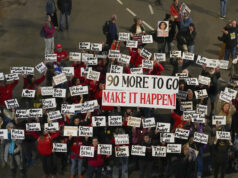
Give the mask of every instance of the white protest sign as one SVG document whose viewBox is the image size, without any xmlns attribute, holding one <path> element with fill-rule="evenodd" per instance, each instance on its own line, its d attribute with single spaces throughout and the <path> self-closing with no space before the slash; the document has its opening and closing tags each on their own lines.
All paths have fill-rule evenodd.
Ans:
<svg viewBox="0 0 238 178">
<path fill-rule="evenodd" d="M 22 92 L 22 97 L 33 98 L 35 97 L 35 90 L 23 89 Z"/>
<path fill-rule="evenodd" d="M 166 146 L 152 146 L 152 156 L 155 157 L 166 157 Z"/>
<path fill-rule="evenodd" d="M 82 58 L 81 58 L 83 63 L 84 61 L 86 63 L 89 57 L 90 58 L 94 58 L 94 54 L 88 53 L 81 53 Z"/>
<path fill-rule="evenodd" d="M 95 127 L 105 127 L 106 125 L 106 116 L 93 116 L 92 119 L 92 126 Z"/>
<path fill-rule="evenodd" d="M 226 125 L 226 116 L 213 116 L 212 119 L 212 125 L 218 125 L 216 124 L 221 125 Z"/>
<path fill-rule="evenodd" d="M 142 119 L 143 128 L 148 128 L 155 127 L 156 126 L 155 122 L 155 118 L 153 117 L 149 118 L 146 118 Z"/>
<path fill-rule="evenodd" d="M 1 72 L 0 75 L 0 81 L 3 81 L 5 79 L 4 75 L 5 74 Z"/>
<path fill-rule="evenodd" d="M 205 123 L 205 119 L 203 116 L 202 118 L 200 114 L 193 114 L 192 117 L 192 122 L 197 123 Z"/>
<path fill-rule="evenodd" d="M 204 89 L 200 90 L 194 91 L 196 99 L 199 99 L 208 97 L 208 94 L 206 89 Z"/>
<path fill-rule="evenodd" d="M 18 108 L 19 106 L 17 99 L 8 99 L 10 100 L 5 100 L 4 102 L 8 110 L 9 109 Z"/>
<path fill-rule="evenodd" d="M 194 59 L 194 53 L 187 52 L 183 52 L 182 59 L 186 60 L 190 60 L 193 61 Z"/>
<path fill-rule="evenodd" d="M 225 93 L 229 93 L 232 97 L 232 99 L 235 99 L 237 95 L 237 90 L 236 90 L 226 87 L 224 91 Z"/>
<path fill-rule="evenodd" d="M 95 72 L 97 71 L 90 70 L 87 75 L 87 79 L 90 80 L 100 81 L 99 80 L 100 76 L 100 72 Z"/>
<path fill-rule="evenodd" d="M 89 137 L 93 137 L 93 127 L 85 126 L 79 126 L 79 136 L 84 136 L 82 137 L 88 136 Z"/>
<path fill-rule="evenodd" d="M 232 95 L 229 93 L 227 93 L 223 91 L 221 91 L 220 94 L 219 99 L 228 103 L 232 100 Z"/>
<path fill-rule="evenodd" d="M 169 22 L 167 21 L 158 21 L 157 26 L 157 37 L 168 37 L 169 35 Z"/>
<path fill-rule="evenodd" d="M 54 88 L 53 97 L 58 98 L 65 98 L 66 96 L 66 89 L 60 88 Z"/>
<path fill-rule="evenodd" d="M 6 129 L 0 129 L 0 139 L 8 139 L 8 130 Z"/>
<path fill-rule="evenodd" d="M 141 122 L 141 118 L 137 117 L 131 117 L 131 115 L 128 119 L 127 124 L 127 126 L 136 127 L 140 128 Z"/>
<path fill-rule="evenodd" d="M 140 67 L 136 68 L 130 68 L 130 73 L 133 74 L 143 74 L 143 69 Z"/>
<path fill-rule="evenodd" d="M 137 48 L 138 46 L 138 41 L 132 40 L 128 40 L 126 43 L 126 47 L 131 48 Z"/>
<path fill-rule="evenodd" d="M 146 152 L 146 146 L 134 145 L 132 145 L 131 148 L 131 155 L 138 156 L 145 156 Z"/>
<path fill-rule="evenodd" d="M 79 49 L 90 49 L 90 42 L 79 42 Z"/>
<path fill-rule="evenodd" d="M 224 69 L 227 70 L 229 66 L 229 60 L 218 60 L 219 65 L 218 63 L 218 65 L 220 69 Z"/>
<path fill-rule="evenodd" d="M 185 78 L 185 80 L 187 84 L 188 85 L 192 85 L 196 86 L 199 85 L 198 80 L 197 78 Z"/>
<path fill-rule="evenodd" d="M 113 65 L 111 65 L 110 72 L 111 73 L 123 73 L 123 66 Z"/>
<path fill-rule="evenodd" d="M 97 154 L 104 155 L 112 155 L 112 145 L 110 144 L 98 144 Z"/>
<path fill-rule="evenodd" d="M 115 145 L 122 145 L 129 144 L 129 135 L 127 134 L 117 134 L 119 135 L 114 135 L 115 141 Z"/>
<path fill-rule="evenodd" d="M 115 156 L 118 157 L 129 157 L 129 146 L 116 146 L 115 149 Z"/>
<path fill-rule="evenodd" d="M 130 33 L 120 32 L 119 31 L 119 35 L 118 40 L 121 41 L 126 41 L 130 40 Z"/>
<path fill-rule="evenodd" d="M 54 91 L 53 87 L 41 87 L 41 95 L 44 96 L 53 96 Z"/>
<path fill-rule="evenodd" d="M 170 58 L 181 58 L 181 51 L 170 51 Z"/>
<path fill-rule="evenodd" d="M 189 110 L 193 110 L 193 102 L 191 101 L 183 101 L 185 102 L 181 102 L 180 110 L 183 111 L 184 111 L 187 110 L 185 111 Z"/>
<path fill-rule="evenodd" d="M 74 105 L 75 107 L 75 111 L 77 111 L 82 113 L 93 112 L 96 108 L 97 110 L 99 106 L 97 100 L 90 100 L 92 101 L 87 101 L 83 103 L 76 104 Z"/>
<path fill-rule="evenodd" d="M 57 60 L 57 54 L 47 54 L 49 55 L 45 55 L 45 60 L 48 62 L 56 62 Z"/>
<path fill-rule="evenodd" d="M 94 157 L 94 147 L 92 146 L 81 146 L 80 149 L 80 157 Z"/>
<path fill-rule="evenodd" d="M 62 117 L 62 116 L 59 110 L 50 112 L 47 113 L 49 120 L 55 120 L 63 118 Z"/>
<path fill-rule="evenodd" d="M 81 67 L 80 72 L 81 70 L 81 74 L 79 75 L 83 76 L 87 76 L 90 70 L 91 72 L 92 68 L 93 67 L 85 67 L 87 68 Z"/>
<path fill-rule="evenodd" d="M 151 58 L 152 54 L 152 53 L 147 50 L 144 48 L 143 48 L 140 53 L 140 56 L 144 58 L 149 60 Z"/>
<path fill-rule="evenodd" d="M 195 132 L 194 135 L 194 142 L 202 143 L 203 144 L 207 144 L 208 142 L 208 135 L 206 134 Z"/>
<path fill-rule="evenodd" d="M 65 73 L 61 73 L 61 74 L 54 76 L 53 78 L 55 85 L 58 85 L 66 82 L 67 80 Z"/>
<path fill-rule="evenodd" d="M 125 54 L 121 54 L 120 58 L 117 59 L 119 63 L 125 64 L 129 64 L 130 62 L 131 56 Z"/>
<path fill-rule="evenodd" d="M 88 59 L 87 57 L 86 65 L 98 65 L 98 61 L 97 57 L 89 57 Z"/>
<path fill-rule="evenodd" d="M 207 105 L 205 105 L 197 104 L 196 107 L 196 113 L 200 114 L 204 114 L 207 115 L 208 109 Z"/>
<path fill-rule="evenodd" d="M 26 131 L 41 131 L 41 127 L 40 123 L 26 123 Z"/>
<path fill-rule="evenodd" d="M 42 99 L 43 109 L 49 109 L 56 108 L 56 99 L 54 98 L 48 98 L 46 99 Z"/>
<path fill-rule="evenodd" d="M 29 116 L 30 118 L 41 117 L 43 116 L 43 112 L 42 108 L 37 108 L 39 109 L 30 109 L 28 110 L 29 114 Z"/>
<path fill-rule="evenodd" d="M 56 152 L 67 152 L 67 144 L 65 143 L 53 143 L 53 150 L 51 151 Z"/>
<path fill-rule="evenodd" d="M 180 91 L 176 94 L 176 98 L 182 100 L 186 100 L 187 98 L 187 91 L 186 91 L 178 90 Z"/>
<path fill-rule="evenodd" d="M 69 87 L 70 92 L 71 96 L 76 96 L 88 94 L 88 86 L 77 85 L 79 86 L 75 86 Z"/>
<path fill-rule="evenodd" d="M 167 153 L 181 153 L 181 144 L 167 144 Z"/>
<path fill-rule="evenodd" d="M 182 14 L 183 16 L 185 12 L 186 13 L 189 15 L 191 13 L 191 9 L 184 3 L 182 3 L 180 11 Z"/>
<path fill-rule="evenodd" d="M 59 123 L 57 122 L 54 122 L 50 123 L 44 123 L 44 130 L 47 131 L 58 131 L 59 129 Z"/>
<path fill-rule="evenodd" d="M 22 74 L 23 72 L 23 67 L 10 67 L 10 73 L 13 74 Z"/>
<path fill-rule="evenodd" d="M 149 69 L 153 69 L 153 66 L 154 62 L 150 60 L 142 60 L 142 68 Z"/>
<path fill-rule="evenodd" d="M 187 140 L 189 136 L 190 131 L 185 129 L 177 128 L 176 129 L 175 134 L 175 138 L 183 139 Z"/>
<path fill-rule="evenodd" d="M 5 75 L 5 79 L 7 82 L 17 80 L 19 80 L 19 78 L 18 74 L 14 73 L 12 74 L 7 74 Z"/>
<path fill-rule="evenodd" d="M 102 44 L 100 43 L 91 43 L 91 49 L 92 51 L 96 51 L 97 52 L 102 51 Z"/>
<path fill-rule="evenodd" d="M 217 61 L 219 60 L 211 59 L 206 59 L 206 67 L 211 68 L 216 68 L 218 66 L 218 62 Z"/>
<path fill-rule="evenodd" d="M 179 79 L 189 78 L 188 77 L 188 73 L 176 73 L 175 76 L 179 77 Z"/>
<path fill-rule="evenodd" d="M 81 61 L 81 53 L 75 52 L 70 52 L 69 55 L 69 60 L 72 61 Z"/>
<path fill-rule="evenodd" d="M 64 126 L 64 130 L 63 135 L 66 136 L 78 136 L 78 127 L 76 126 Z"/>
<path fill-rule="evenodd" d="M 164 53 L 154 53 L 154 59 L 161 62 L 166 61 L 166 54 Z"/>
<path fill-rule="evenodd" d="M 216 138 L 222 140 L 231 140 L 231 136 L 230 132 L 222 131 L 216 131 Z"/>
<path fill-rule="evenodd" d="M 117 59 L 120 58 L 120 51 L 118 50 L 109 50 L 108 58 L 112 59 L 113 58 Z"/>
<path fill-rule="evenodd" d="M 173 133 L 167 133 L 163 132 L 165 133 L 160 133 L 160 141 L 166 143 L 175 143 L 175 134 Z"/>
<path fill-rule="evenodd" d="M 111 126 L 122 126 L 122 116 L 108 116 L 108 125 Z"/>
<path fill-rule="evenodd" d="M 210 77 L 207 77 L 200 75 L 199 74 L 198 79 L 199 84 L 206 85 L 210 85 L 211 79 Z"/>
<path fill-rule="evenodd" d="M 37 65 L 35 67 L 38 72 L 41 73 L 45 72 L 47 69 L 46 65 L 42 62 Z"/>
<path fill-rule="evenodd" d="M 66 76 L 74 76 L 74 67 L 62 67 L 61 69 L 63 74 L 64 72 Z"/>
<path fill-rule="evenodd" d="M 23 74 L 26 75 L 34 75 L 34 67 L 23 67 Z"/>
<path fill-rule="evenodd" d="M 157 122 L 156 129 L 158 132 L 170 132 L 170 127 L 171 125 L 172 124 L 168 123 Z"/>
<path fill-rule="evenodd" d="M 23 129 L 12 129 L 11 132 L 11 139 L 14 139 L 19 140 L 17 139 L 24 140 L 25 138 L 25 133 Z"/>
<path fill-rule="evenodd" d="M 188 121 L 191 119 L 192 119 L 193 114 L 195 114 L 195 110 L 185 110 L 187 111 L 183 111 L 183 120 Z"/>
<path fill-rule="evenodd" d="M 153 39 L 152 35 L 142 35 L 142 43 L 146 44 L 151 43 L 153 43 Z"/>
<path fill-rule="evenodd" d="M 15 115 L 16 113 L 16 118 L 28 118 L 29 114 L 29 110 L 25 109 L 17 109 Z"/>
</svg>

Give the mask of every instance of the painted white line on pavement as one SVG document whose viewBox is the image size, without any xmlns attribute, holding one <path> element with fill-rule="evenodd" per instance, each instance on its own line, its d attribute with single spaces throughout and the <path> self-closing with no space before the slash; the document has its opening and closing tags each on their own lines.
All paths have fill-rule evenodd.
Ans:
<svg viewBox="0 0 238 178">
<path fill-rule="evenodd" d="M 152 4 L 147 5 L 149 6 L 150 13 L 153 15 L 154 13 L 153 9 L 151 5 Z"/>
<path fill-rule="evenodd" d="M 154 31 L 154 28 L 149 25 L 149 24 L 144 21 L 141 22 L 151 30 Z"/>
<path fill-rule="evenodd" d="M 117 0 L 117 2 L 122 5 L 123 5 L 122 1 L 121 0 Z"/>
<path fill-rule="evenodd" d="M 135 17 L 136 15 L 133 11 L 128 8 L 125 9 L 131 14 L 131 15 Z"/>
</svg>

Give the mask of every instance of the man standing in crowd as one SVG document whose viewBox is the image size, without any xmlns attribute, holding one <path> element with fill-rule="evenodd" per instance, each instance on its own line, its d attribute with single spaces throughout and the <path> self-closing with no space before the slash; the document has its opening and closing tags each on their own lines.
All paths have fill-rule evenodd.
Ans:
<svg viewBox="0 0 238 178">
<path fill-rule="evenodd" d="M 111 46 L 114 40 L 117 40 L 118 37 L 117 32 L 117 27 L 116 25 L 117 17 L 114 13 L 114 15 L 112 15 L 110 22 L 109 20 L 108 29 L 107 40 L 108 48 L 110 49 Z"/>
<path fill-rule="evenodd" d="M 220 19 L 224 19 L 226 16 L 227 0 L 220 0 Z"/>
<path fill-rule="evenodd" d="M 71 15 L 72 5 L 72 0 L 58 0 L 57 4 L 58 6 L 59 11 L 60 9 L 60 23 L 59 30 L 62 31 L 63 31 L 63 18 L 65 18 L 65 27 L 67 31 L 69 29 L 70 13 Z"/>
<path fill-rule="evenodd" d="M 171 4 L 170 8 L 170 12 L 171 16 L 175 19 L 176 26 L 178 27 L 178 32 L 180 29 L 180 16 L 181 2 L 180 4 L 179 0 L 172 0 L 175 1 Z"/>
</svg>

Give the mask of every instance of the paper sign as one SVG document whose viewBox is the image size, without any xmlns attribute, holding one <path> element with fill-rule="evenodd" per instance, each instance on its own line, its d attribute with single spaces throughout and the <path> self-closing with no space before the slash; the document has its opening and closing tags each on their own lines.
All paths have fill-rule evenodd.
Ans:
<svg viewBox="0 0 238 178">
<path fill-rule="evenodd" d="M 145 156 L 146 152 L 146 146 L 134 145 L 132 145 L 131 148 L 131 155 L 138 156 Z"/>
<path fill-rule="evenodd" d="M 58 98 L 65 98 L 66 96 L 66 89 L 58 88 L 54 88 L 54 90 L 53 97 Z"/>
<path fill-rule="evenodd" d="M 221 90 L 219 99 L 228 103 L 232 100 L 232 95 L 229 94 L 231 93 L 227 93 L 222 91 Z"/>
<path fill-rule="evenodd" d="M 130 68 L 131 75 L 132 74 L 143 74 L 143 69 L 140 67 L 136 68 Z"/>
<path fill-rule="evenodd" d="M 98 147 L 97 154 L 104 155 L 112 155 L 112 145 L 110 144 L 98 144 Z"/>
<path fill-rule="evenodd" d="M 153 43 L 153 39 L 152 35 L 142 35 L 142 43 L 146 44 L 151 43 Z"/>
<path fill-rule="evenodd" d="M 208 94 L 206 89 L 204 89 L 200 90 L 194 91 L 196 99 L 199 99 L 208 97 Z"/>
<path fill-rule="evenodd" d="M 129 157 L 129 146 L 117 146 L 119 147 L 115 147 L 115 156 L 118 157 Z"/>
<path fill-rule="evenodd" d="M 185 110 L 187 111 L 183 111 L 183 120 L 188 121 L 191 119 L 192 119 L 193 114 L 195 114 L 195 111 L 193 110 Z"/>
<path fill-rule="evenodd" d="M 44 126 L 44 130 L 47 131 L 58 131 L 59 129 L 59 123 L 58 122 L 54 122 L 52 123 L 45 123 Z"/>
<path fill-rule="evenodd" d="M 181 105 L 180 108 L 181 106 L 180 110 L 183 111 L 187 110 L 185 111 L 189 110 L 193 110 L 193 105 L 192 101 L 184 101 L 186 102 L 181 102 Z"/>
<path fill-rule="evenodd" d="M 88 94 L 88 86 L 77 85 L 79 86 L 75 86 L 69 87 L 70 92 L 71 96 L 76 96 Z"/>
<path fill-rule="evenodd" d="M 64 67 L 62 68 L 61 69 L 63 74 L 64 72 L 66 76 L 74 76 L 74 67 Z"/>
<path fill-rule="evenodd" d="M 108 116 L 108 125 L 111 126 L 122 126 L 122 116 Z"/>
<path fill-rule="evenodd" d="M 83 126 L 79 126 L 79 136 L 84 136 L 93 137 L 93 127 Z"/>
<path fill-rule="evenodd" d="M 0 139 L 8 139 L 8 130 L 6 129 L 0 129 Z"/>
<path fill-rule="evenodd" d="M 64 114 L 74 114 L 75 113 L 75 109 L 74 105 L 66 104 L 61 104 L 61 113 Z"/>
<path fill-rule="evenodd" d="M 199 84 L 206 85 L 210 85 L 211 79 L 210 77 L 207 77 L 200 75 L 199 74 L 198 79 Z"/>
<path fill-rule="evenodd" d="M 99 81 L 100 76 L 100 72 L 95 72 L 97 71 L 90 70 L 88 73 L 87 78 L 88 80 L 92 80 Z"/>
<path fill-rule="evenodd" d="M 187 52 L 183 52 L 182 59 L 186 60 L 190 60 L 193 61 L 194 59 L 194 53 Z"/>
<path fill-rule="evenodd" d="M 153 66 L 154 62 L 150 60 L 142 60 L 142 68 L 151 69 L 153 69 Z"/>
<path fill-rule="evenodd" d="M 105 127 L 106 125 L 106 116 L 93 116 L 92 119 L 92 126 L 95 127 Z"/>
<path fill-rule="evenodd" d="M 175 134 L 173 133 L 160 133 L 160 141 L 166 143 L 175 143 Z"/>
<path fill-rule="evenodd" d="M 87 76 L 90 70 L 91 72 L 92 68 L 93 67 L 85 67 L 87 68 L 81 67 L 81 71 L 80 69 L 81 73 L 80 75 L 83 76 Z"/>
<path fill-rule="evenodd" d="M 155 118 L 153 117 L 151 118 L 146 118 L 142 119 L 143 128 L 149 128 L 157 126 L 155 124 Z"/>
<path fill-rule="evenodd" d="M 168 144 L 167 147 L 167 153 L 181 153 L 181 144 Z"/>
<path fill-rule="evenodd" d="M 137 48 L 138 46 L 138 41 L 132 40 L 128 40 L 126 43 L 126 47 L 131 48 Z"/>
<path fill-rule="evenodd" d="M 53 96 L 54 91 L 53 87 L 41 87 L 41 95 L 44 96 Z"/>
<path fill-rule="evenodd" d="M 62 135 L 67 136 L 78 136 L 78 127 L 76 126 L 64 126 L 64 134 Z"/>
<path fill-rule="evenodd" d="M 19 80 L 19 78 L 18 74 L 12 73 L 14 74 L 7 74 L 5 75 L 5 79 L 7 82 L 17 80 Z"/>
<path fill-rule="evenodd" d="M 53 78 L 55 85 L 58 85 L 66 82 L 67 80 L 66 75 L 63 73 L 60 74 L 53 77 Z"/>
<path fill-rule="evenodd" d="M 206 67 L 211 68 L 216 68 L 218 66 L 218 62 L 217 61 L 219 60 L 211 59 L 206 59 Z"/>
<path fill-rule="evenodd" d="M 129 144 L 129 135 L 127 134 L 117 134 L 119 135 L 114 135 L 115 139 L 115 145 L 120 145 Z"/>
<path fill-rule="evenodd" d="M 47 54 L 49 55 L 45 55 L 45 60 L 48 62 L 57 62 L 57 54 Z"/>
<path fill-rule="evenodd" d="M 129 64 L 130 62 L 131 56 L 125 54 L 121 54 L 120 58 L 117 59 L 119 63 L 125 64 Z"/>
<path fill-rule="evenodd" d="M 81 53 L 75 52 L 70 52 L 69 55 L 69 61 L 81 61 Z"/>
<path fill-rule="evenodd" d="M 181 51 L 170 51 L 170 58 L 181 58 Z"/>
<path fill-rule="evenodd" d="M 19 140 L 17 139 L 21 140 L 24 140 L 25 138 L 25 134 L 24 130 L 18 129 L 12 129 L 11 132 L 11 139 L 14 139 Z"/>
<path fill-rule="evenodd" d="M 170 127 L 171 125 L 172 124 L 168 123 L 157 122 L 156 129 L 158 132 L 170 132 Z"/>
<path fill-rule="evenodd" d="M 141 118 L 137 117 L 131 117 L 131 115 L 128 119 L 127 124 L 127 126 L 136 127 L 140 128 L 141 122 Z"/>
<path fill-rule="evenodd" d="M 8 110 L 9 109 L 18 108 L 19 106 L 17 99 L 8 99 L 10 100 L 5 100 L 4 102 Z"/>
<path fill-rule="evenodd" d="M 206 60 L 209 58 L 201 57 L 199 54 L 197 57 L 196 64 L 201 65 L 206 64 Z"/>
<path fill-rule="evenodd" d="M 75 107 L 75 111 L 82 113 L 92 112 L 96 109 L 98 109 L 98 104 L 97 100 L 90 100 L 92 101 L 87 101 L 83 103 L 76 104 L 74 105 Z"/>
<path fill-rule="evenodd" d="M 231 137 L 230 132 L 222 131 L 216 131 L 216 138 L 222 140 L 231 140 Z"/>
<path fill-rule="evenodd" d="M 26 131 L 41 131 L 41 128 L 40 123 L 26 123 Z"/>
<path fill-rule="evenodd" d="M 92 51 L 96 51 L 97 52 L 102 51 L 102 44 L 100 43 L 91 43 L 91 49 Z"/>
<path fill-rule="evenodd" d="M 157 26 L 157 37 L 168 37 L 169 35 L 169 22 L 167 21 L 158 21 Z"/>
<path fill-rule="evenodd" d="M 48 98 L 46 99 L 42 99 L 43 109 L 49 109 L 56 108 L 56 99 L 54 98 Z"/>
<path fill-rule="evenodd" d="M 180 11 L 182 14 L 183 16 L 185 12 L 186 13 L 189 15 L 191 13 L 191 9 L 184 3 L 182 3 Z"/>
<path fill-rule="evenodd" d="M 193 114 L 192 117 L 192 122 L 197 123 L 205 123 L 205 119 L 203 116 L 202 118 L 200 114 Z"/>
<path fill-rule="evenodd" d="M 186 91 L 178 90 L 180 91 L 176 94 L 176 98 L 182 100 L 186 100 L 187 98 L 187 91 Z"/>
<path fill-rule="evenodd" d="M 37 65 L 35 67 L 38 72 L 41 73 L 45 72 L 47 69 L 46 65 L 42 62 Z"/>
<path fill-rule="evenodd" d="M 23 72 L 23 67 L 10 67 L 10 73 L 13 74 L 22 74 Z"/>
<path fill-rule="evenodd" d="M 35 97 L 35 90 L 33 90 L 23 89 L 22 93 L 22 97 L 33 98 Z"/>
<path fill-rule="evenodd" d="M 190 131 L 188 130 L 183 129 L 179 128 L 177 128 L 175 132 L 175 138 L 183 139 L 187 140 L 189 136 Z"/>
<path fill-rule="evenodd" d="M 28 118 L 29 114 L 29 110 L 25 109 L 17 109 L 15 115 L 16 113 L 16 118 L 20 119 L 21 118 Z"/>
<path fill-rule="evenodd" d="M 111 73 L 123 73 L 123 67 L 121 66 L 115 65 L 111 65 L 110 72 Z"/>
<path fill-rule="evenodd" d="M 85 62 L 86 63 L 89 57 L 90 58 L 94 58 L 94 54 L 88 53 L 83 53 L 81 54 L 82 56 L 81 60 L 82 58 L 82 62 Z"/>
<path fill-rule="evenodd" d="M 218 65 L 220 69 L 224 69 L 227 70 L 229 66 L 229 60 L 218 60 L 219 65 L 218 63 Z"/>
<path fill-rule="evenodd" d="M 166 146 L 152 146 L 152 156 L 155 157 L 166 157 Z"/>
<path fill-rule="evenodd" d="M 47 113 L 49 120 L 55 120 L 63 118 L 62 117 L 62 116 L 59 110 L 55 111 L 54 111 Z"/>
<path fill-rule="evenodd" d="M 179 77 L 179 79 L 189 78 L 188 77 L 188 73 L 176 73 L 175 76 Z"/>
<path fill-rule="evenodd" d="M 66 154 L 67 150 L 67 144 L 65 143 L 53 143 L 53 150 L 51 151 L 56 152 L 65 152 Z"/>
<path fill-rule="evenodd" d="M 206 134 L 195 132 L 194 135 L 194 142 L 202 143 L 203 144 L 207 144 L 208 142 L 208 135 Z"/>
<path fill-rule="evenodd" d="M 119 32 L 119 35 L 118 40 L 121 41 L 126 41 L 130 40 L 130 33 Z"/>
<path fill-rule="evenodd" d="M 0 81 L 3 81 L 5 79 L 4 75 L 5 74 L 1 72 L 0 75 Z"/>
<path fill-rule="evenodd" d="M 207 105 L 205 105 L 197 104 L 196 107 L 196 113 L 200 114 L 204 114 L 207 115 L 208 110 Z"/>
<path fill-rule="evenodd" d="M 92 146 L 81 146 L 80 149 L 80 157 L 94 157 L 94 147 Z"/>
<path fill-rule="evenodd" d="M 80 42 L 79 45 L 79 49 L 90 49 L 90 42 Z"/>
<path fill-rule="evenodd" d="M 198 80 L 197 78 L 186 78 L 185 80 L 188 86 L 189 85 L 198 86 L 199 85 Z"/>
<path fill-rule="evenodd" d="M 29 114 L 29 116 L 30 118 L 41 117 L 43 116 L 43 112 L 41 108 L 37 109 L 30 109 L 28 110 Z"/>
<path fill-rule="evenodd" d="M 229 93 L 232 97 L 232 99 L 235 99 L 237 95 L 237 90 L 236 90 L 226 87 L 224 91 L 225 93 Z"/>
<path fill-rule="evenodd" d="M 151 58 L 152 54 L 152 53 L 147 50 L 143 48 L 140 53 L 140 56 L 144 58 L 149 60 Z"/>
<path fill-rule="evenodd" d="M 154 59 L 161 62 L 166 61 L 166 54 L 164 53 L 154 53 Z"/>
<path fill-rule="evenodd" d="M 23 74 L 26 75 L 34 75 L 34 67 L 23 67 Z"/>
<path fill-rule="evenodd" d="M 213 116 L 212 119 L 212 125 L 218 125 L 216 124 L 221 125 L 226 125 L 226 116 Z"/>
<path fill-rule="evenodd" d="M 98 61 L 97 57 L 89 57 L 88 59 L 87 57 L 86 65 L 91 65 L 89 66 L 94 65 L 98 65 Z"/>
<path fill-rule="evenodd" d="M 120 51 L 118 50 L 109 50 L 109 53 L 108 58 L 112 59 L 113 58 L 117 59 L 120 58 Z"/>
</svg>

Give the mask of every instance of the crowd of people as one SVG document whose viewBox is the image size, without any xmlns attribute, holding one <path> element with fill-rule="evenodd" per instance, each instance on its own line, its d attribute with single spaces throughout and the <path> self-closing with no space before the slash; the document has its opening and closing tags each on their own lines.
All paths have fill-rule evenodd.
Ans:
<svg viewBox="0 0 238 178">
<path fill-rule="evenodd" d="M 19 77 L 10 82 L 2 78 L 0 86 L 0 162 L 3 169 L 10 168 L 13 178 L 19 172 L 23 177 L 27 177 L 27 171 L 37 159 L 41 159 L 43 172 L 41 177 L 45 177 L 61 175 L 70 167 L 71 177 L 88 178 L 97 177 L 128 178 L 134 170 L 138 170 L 138 178 L 151 178 L 155 172 L 159 178 L 167 178 L 173 176 L 177 178 L 202 178 L 206 171 L 218 178 L 219 174 L 223 178 L 228 171 L 237 170 L 238 136 L 238 105 L 237 82 L 238 78 L 234 78 L 235 74 L 231 74 L 230 79 L 225 84 L 220 82 L 221 74 L 219 65 L 211 66 L 196 53 L 192 60 L 184 59 L 181 54 L 195 54 L 195 43 L 197 32 L 193 21 L 188 12 L 181 12 L 182 3 L 178 0 L 174 0 L 170 7 L 170 13 L 166 15 L 164 21 L 169 21 L 169 32 L 167 37 L 158 37 L 156 32 L 147 32 L 140 18 L 134 18 L 134 24 L 130 29 L 130 40 L 138 41 L 138 48 L 126 47 L 126 41 L 119 41 L 119 36 L 117 28 L 117 16 L 113 15 L 103 26 L 103 32 L 106 37 L 106 42 L 98 43 L 103 48 L 96 51 L 82 45 L 78 52 L 81 56 L 74 60 L 71 53 L 63 48 L 62 44 L 58 43 L 54 46 L 54 39 L 55 27 L 58 27 L 55 0 L 47 0 L 46 7 L 47 20 L 43 25 L 40 34 L 45 40 L 45 52 L 46 60 L 42 62 L 47 67 L 38 79 L 33 74 L 19 73 Z M 166 71 L 163 62 L 153 56 L 148 59 L 141 54 L 146 45 L 141 40 L 142 35 L 152 35 L 154 40 L 158 45 L 157 52 L 168 57 L 173 70 L 168 76 L 175 76 L 179 78 L 178 92 L 176 100 L 176 107 L 168 112 L 169 117 L 160 113 L 162 109 L 139 107 L 104 106 L 102 100 L 107 80 L 106 75 L 112 72 L 112 66 L 119 66 L 124 69 L 119 73 L 138 75 L 132 72 L 131 68 L 142 68 L 143 59 L 153 61 L 153 69 L 143 68 L 141 75 L 163 76 Z M 236 66 L 236 59 L 237 37 L 238 28 L 234 19 L 222 30 L 222 34 L 219 38 L 223 43 L 224 53 L 223 51 L 224 60 L 230 63 L 227 68 Z M 14 89 L 19 83 L 20 78 L 24 80 L 23 90 L 34 90 L 36 94 L 31 98 L 24 96 L 18 98 L 19 106 L 6 104 L 13 98 Z M 66 20 L 66 29 L 69 29 L 69 17 L 72 6 L 71 0 L 58 0 L 57 4 L 61 13 L 59 31 L 63 31 L 63 16 Z M 121 124 L 114 126 L 108 125 L 100 127 L 94 124 L 93 118 L 97 116 L 104 116 L 108 118 L 112 116 L 121 116 L 122 120 Z M 66 129 L 70 126 L 74 128 L 92 128 L 92 134 L 85 136 L 66 134 Z M 191 84 L 191 80 L 200 77 L 194 75 L 193 71 L 188 71 L 191 64 L 202 69 L 200 75 L 205 77 L 205 81 Z M 45 95 L 42 90 L 46 87 L 53 89 L 66 89 L 65 97 L 53 97 L 54 94 Z M 32 118 L 28 112 L 22 119 L 17 110 L 42 109 L 42 114 Z M 110 58 L 108 52 L 117 50 L 129 56 L 129 63 L 118 58 Z M 72 75 L 67 74 L 67 81 L 56 84 L 55 76 L 63 75 L 66 67 L 73 69 Z M 87 87 L 87 93 L 72 95 L 71 87 Z M 141 118 L 141 123 L 139 127 L 127 125 L 131 117 Z M 99 80 L 94 80 L 87 77 L 91 70 L 100 73 Z M 100 152 L 104 144 L 111 145 L 111 151 L 105 155 Z M 145 150 L 137 154 L 130 154 L 135 146 L 143 146 Z M 148 118 L 153 118 L 155 125 L 146 128 L 143 123 Z M 46 107 L 45 100 L 54 98 L 56 102 L 56 106 Z M 173 57 L 172 44 L 177 42 L 177 52 L 181 51 L 180 55 Z M 66 145 L 66 150 L 53 149 L 55 143 Z M 40 129 L 28 129 L 30 123 L 36 123 L 40 124 Z M 49 115 L 55 111 L 60 111 L 60 116 L 53 120 Z M 12 137 L 13 132 L 19 132 L 24 131 L 23 138 Z M 79 106 L 80 110 L 63 109 L 63 105 L 72 106 Z M 169 124 L 168 131 L 159 129 L 158 124 Z M 48 61 L 48 55 L 56 54 L 56 60 Z M 84 104 L 91 101 L 96 101 L 97 107 Z M 97 63 L 87 64 L 89 59 L 96 58 Z M 179 146 L 168 152 L 169 148 L 172 144 Z M 199 91 L 205 90 L 205 94 L 198 95 Z M 199 134 L 207 139 L 198 139 Z M 57 129 L 51 125 L 55 123 L 58 125 Z M 4 130 L 8 132 L 4 138 Z M 92 156 L 86 156 L 89 151 Z M 201 106 L 207 108 L 202 111 Z M 166 147 L 167 153 L 162 151 Z M 197 114 L 199 119 L 194 119 Z M 84 106 L 85 112 L 81 111 Z M 227 97 L 220 97 L 226 94 Z M 188 130 L 188 135 L 184 134 Z M 118 136 L 123 136 L 119 140 Z"/>
</svg>

